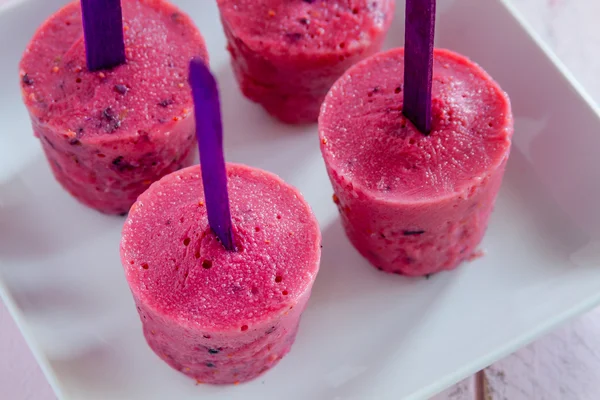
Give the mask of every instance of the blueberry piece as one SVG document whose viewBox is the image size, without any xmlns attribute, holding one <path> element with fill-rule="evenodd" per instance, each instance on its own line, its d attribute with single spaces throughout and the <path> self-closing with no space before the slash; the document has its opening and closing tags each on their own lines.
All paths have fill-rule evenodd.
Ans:
<svg viewBox="0 0 600 400">
<path fill-rule="evenodd" d="M 426 232 L 423 230 L 404 230 L 403 233 L 403 235 L 407 236 L 411 236 L 420 235 Z"/>
<path fill-rule="evenodd" d="M 54 149 L 56 149 L 55 145 L 45 136 L 41 136 L 44 140 L 45 141 Z"/>
<path fill-rule="evenodd" d="M 219 352 L 219 350 L 210 348 L 211 349 L 208 349 L 209 354 L 218 354 Z"/>
<path fill-rule="evenodd" d="M 106 107 L 102 112 L 102 118 L 109 123 L 105 125 L 105 130 L 110 133 L 114 132 L 116 130 L 120 127 L 121 123 L 119 119 L 114 113 L 111 107 Z"/>
<path fill-rule="evenodd" d="M 122 156 L 117 156 L 112 162 L 113 165 L 118 166 L 123 162 L 124 157 Z"/>
<path fill-rule="evenodd" d="M 114 87 L 114 89 L 117 93 L 125 95 L 129 89 L 128 90 L 127 86 L 120 84 L 116 84 Z"/>
<path fill-rule="evenodd" d="M 167 108 L 169 105 L 171 105 L 175 102 L 171 99 L 165 99 L 158 103 L 159 106 Z"/>
<path fill-rule="evenodd" d="M 34 82 L 32 78 L 31 78 L 26 72 L 22 78 L 22 82 L 26 85 L 30 86 L 33 85 Z"/>
<path fill-rule="evenodd" d="M 129 163 L 125 161 L 123 156 L 119 156 L 112 160 L 112 164 L 119 172 L 130 171 L 134 169 L 135 169 L 135 167 Z"/>
<path fill-rule="evenodd" d="M 292 43 L 295 43 L 302 39 L 303 35 L 302 33 L 297 33 L 287 33 L 285 34 L 286 38 Z"/>
<path fill-rule="evenodd" d="M 210 362 L 209 362 L 205 364 L 207 365 L 206 366 L 210 368 L 214 368 L 216 367 L 215 364 L 214 364 Z"/>
<path fill-rule="evenodd" d="M 109 121 L 112 121 L 115 117 L 111 107 L 108 107 L 104 109 L 102 113 L 103 118 L 104 118 Z"/>
</svg>

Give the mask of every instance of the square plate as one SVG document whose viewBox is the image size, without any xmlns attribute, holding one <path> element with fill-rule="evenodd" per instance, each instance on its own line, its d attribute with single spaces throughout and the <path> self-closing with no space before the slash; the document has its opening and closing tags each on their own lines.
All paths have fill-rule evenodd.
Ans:
<svg viewBox="0 0 600 400">
<path fill-rule="evenodd" d="M 278 124 L 240 94 L 232 74 L 214 1 L 180 0 L 175 2 L 194 18 L 206 38 L 214 71 L 222 90 L 227 159 L 271 170 L 300 188 L 315 211 L 324 233 L 322 266 L 294 348 L 276 368 L 251 383 L 227 387 L 200 386 L 167 366 L 147 348 L 119 260 L 118 246 L 123 219 L 105 216 L 81 206 L 55 183 L 30 126 L 19 92 L 17 63 L 36 26 L 66 1 L 62 0 L 14 1 L 0 8 L 0 120 L 4 127 L 0 136 L 0 290 L 59 397 L 66 399 L 107 400 L 192 399 L 391 400 L 427 397 L 528 343 L 555 325 L 600 303 L 600 174 L 595 157 L 600 146 L 598 111 L 565 70 L 503 0 L 439 0 L 437 44 L 467 55 L 487 69 L 512 97 L 516 122 L 514 146 L 501 193 L 483 246 L 488 255 L 456 270 L 426 279 L 411 279 L 383 274 L 368 265 L 347 242 L 331 199 L 332 192 L 320 156 L 315 126 L 297 128 Z M 388 37 L 388 47 L 403 45 L 403 1 L 398 1 L 398 15 Z"/>
</svg>

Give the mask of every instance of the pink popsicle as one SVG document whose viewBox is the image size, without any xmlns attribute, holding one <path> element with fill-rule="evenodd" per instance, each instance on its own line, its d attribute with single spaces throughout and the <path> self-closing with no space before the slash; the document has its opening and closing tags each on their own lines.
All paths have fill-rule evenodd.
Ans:
<svg viewBox="0 0 600 400">
<path fill-rule="evenodd" d="M 301 315 L 309 298 L 312 286 L 319 268 L 321 236 L 316 219 L 298 191 L 273 174 L 241 165 L 229 164 L 227 169 L 229 194 L 237 252 L 226 251 L 209 227 L 204 200 L 200 166 L 194 166 L 172 173 L 152 185 L 132 207 L 123 231 L 121 246 L 121 260 L 142 321 L 144 334 L 149 345 L 162 359 L 174 368 L 201 382 L 221 384 L 247 381 L 270 369 L 290 350 L 296 335 Z"/>
<path fill-rule="evenodd" d="M 25 51 L 20 66 L 22 94 L 30 115 L 34 132 L 40 141 L 56 178 L 71 194 L 83 203 L 105 213 L 118 214 L 126 213 L 137 197 L 155 180 L 192 162 L 195 146 L 193 104 L 187 79 L 189 60 L 197 54 L 208 63 L 208 57 L 203 38 L 188 17 L 168 2 L 161 0 L 122 0 L 127 63 L 110 70 L 91 72 L 87 70 L 79 1 L 68 5 L 49 18 L 38 30 Z"/>
<path fill-rule="evenodd" d="M 513 128 L 513 121 L 509 98 L 484 70 L 464 57 L 446 50 L 436 50 L 434 56 L 432 118 L 432 132 L 424 136 L 402 115 L 404 49 L 395 49 L 374 56 L 353 67 L 337 81 L 325 99 L 319 121 L 321 149 L 335 193 L 334 197 L 347 235 L 358 251 L 376 267 L 387 272 L 416 276 L 452 269 L 474 256 L 486 229 L 509 155 Z"/>
<path fill-rule="evenodd" d="M 353 64 L 379 51 L 394 14 L 394 0 L 343 0 L 218 0 L 221 16 L 236 77 L 245 96 L 263 106 L 268 113 L 287 123 L 309 123 L 316 122 L 322 100 L 331 86 L 340 75 Z"/>
</svg>

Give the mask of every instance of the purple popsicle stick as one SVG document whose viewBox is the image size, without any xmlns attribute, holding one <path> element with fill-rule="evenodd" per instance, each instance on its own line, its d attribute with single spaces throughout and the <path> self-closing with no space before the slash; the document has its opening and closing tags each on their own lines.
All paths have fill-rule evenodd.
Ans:
<svg viewBox="0 0 600 400">
<path fill-rule="evenodd" d="M 228 194 L 226 169 L 223 150 L 223 136 L 219 95 L 216 81 L 209 69 L 202 60 L 196 58 L 190 61 L 190 70 L 189 81 L 191 86 L 195 109 L 196 131 L 199 147 L 204 193 L 209 223 L 212 230 L 218 237 L 225 248 L 230 251 L 236 251 L 233 233 Z"/>
<path fill-rule="evenodd" d="M 431 132 L 432 108 L 432 87 L 435 22 L 436 0 L 406 0 L 405 42 L 404 97 L 403 113 L 423 134 L 427 135 Z"/>
<path fill-rule="evenodd" d="M 81 4 L 86 55 L 86 61 L 88 70 L 93 71 L 112 68 L 126 62 L 123 34 L 122 9 L 120 0 L 81 0 Z"/>
</svg>

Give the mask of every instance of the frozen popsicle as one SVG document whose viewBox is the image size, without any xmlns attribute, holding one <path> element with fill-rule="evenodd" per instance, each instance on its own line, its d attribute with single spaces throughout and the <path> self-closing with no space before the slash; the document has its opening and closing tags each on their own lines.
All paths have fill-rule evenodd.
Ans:
<svg viewBox="0 0 600 400">
<path fill-rule="evenodd" d="M 227 169 L 228 185 L 237 251 L 227 251 L 212 231 L 208 223 L 200 166 L 193 166 L 170 174 L 153 184 L 132 207 L 123 231 L 121 246 L 121 258 L 143 325 L 144 334 L 150 347 L 172 367 L 201 382 L 221 384 L 247 381 L 270 369 L 290 350 L 296 335 L 301 314 L 306 305 L 319 267 L 321 238 L 318 225 L 309 207 L 298 191 L 273 174 L 241 165 L 229 164 Z"/>
<path fill-rule="evenodd" d="M 218 0 L 219 7 L 235 74 L 242 91 L 246 97 L 262 105 L 268 113 L 287 123 L 309 123 L 316 122 L 323 99 L 330 87 L 341 74 L 353 64 L 379 51 L 394 14 L 395 0 L 310 0 Z"/>
<path fill-rule="evenodd" d="M 126 63 L 109 70 L 91 72 L 87 69 L 80 3 L 72 2 L 52 16 L 40 27 L 27 47 L 20 64 L 20 75 L 23 98 L 29 112 L 35 134 L 39 139 L 56 179 L 79 201 L 102 212 L 113 214 L 125 214 L 137 197 L 155 180 L 192 162 L 195 145 L 192 98 L 187 80 L 188 62 L 196 54 L 209 62 L 204 40 L 189 17 L 168 2 L 160 0 L 122 0 L 122 8 Z"/>
<path fill-rule="evenodd" d="M 221 384 L 250 380 L 274 366 L 290 349 L 297 333 L 300 317 L 308 301 L 313 283 L 319 268 L 321 236 L 316 219 L 298 191 L 273 174 L 241 165 L 225 164 L 222 144 L 223 136 L 217 82 L 201 59 L 190 62 L 190 78 L 195 108 L 196 130 L 200 151 L 201 166 L 190 167 L 168 175 L 150 187 L 133 206 L 123 231 L 121 246 L 122 263 L 143 324 L 145 336 L 150 347 L 171 366 L 201 382 Z"/>
<path fill-rule="evenodd" d="M 481 67 L 461 55 L 437 48 L 434 53 L 432 100 L 432 130 L 428 135 L 421 133 L 403 114 L 404 49 L 394 49 L 371 57 L 348 70 L 334 85 L 324 101 L 319 120 L 319 130 L 322 152 L 334 191 L 333 199 L 339 210 L 344 228 L 354 247 L 376 267 L 387 272 L 416 276 L 452 269 L 474 256 L 486 229 L 503 176 L 510 149 L 513 130 L 513 119 L 508 96 Z"/>
</svg>

